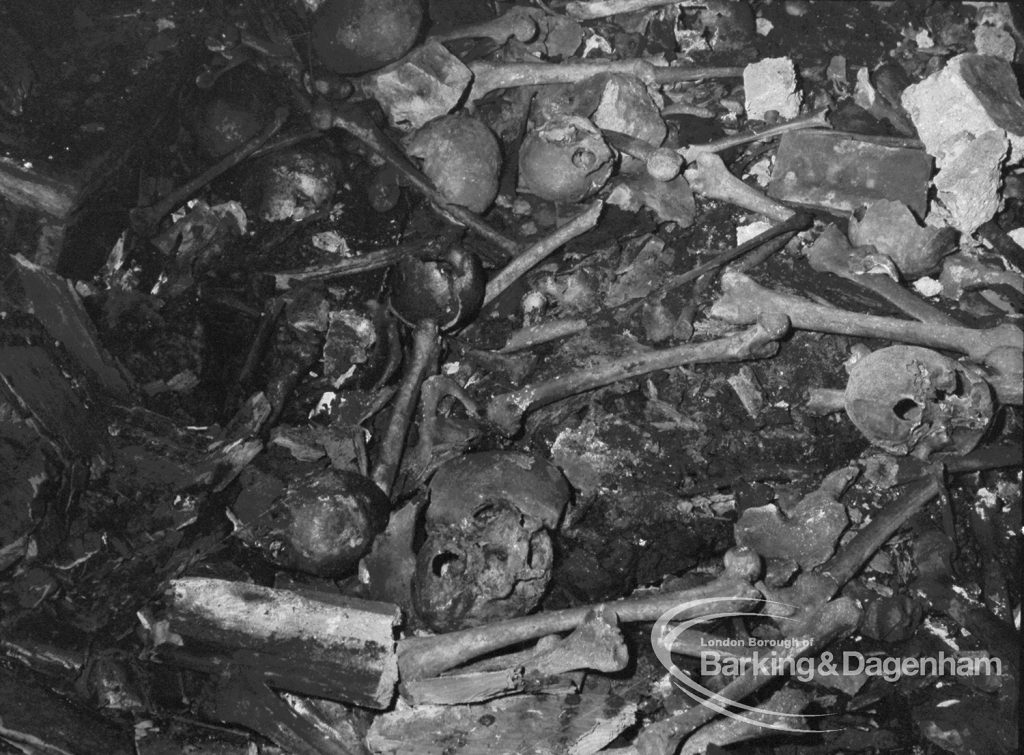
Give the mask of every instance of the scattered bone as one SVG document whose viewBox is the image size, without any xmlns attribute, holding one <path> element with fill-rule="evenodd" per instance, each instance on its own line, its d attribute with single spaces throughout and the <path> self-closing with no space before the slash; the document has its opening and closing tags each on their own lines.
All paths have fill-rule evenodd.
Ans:
<svg viewBox="0 0 1024 755">
<path fill-rule="evenodd" d="M 683 164 L 683 158 L 676 151 L 666 147 L 656 147 L 645 141 L 625 133 L 607 129 L 601 130 L 610 145 L 620 152 L 631 156 L 645 162 L 648 174 L 653 178 L 660 181 L 669 181 L 678 175 Z"/>
<path fill-rule="evenodd" d="M 510 334 L 504 345 L 498 351 L 505 354 L 532 348 L 541 344 L 571 336 L 584 330 L 588 327 L 587 321 L 582 319 L 561 319 L 548 321 L 525 327 Z"/>
<path fill-rule="evenodd" d="M 954 254 L 946 259 L 939 280 L 942 287 L 942 297 L 958 302 L 967 291 L 1005 286 L 1024 294 L 1024 277 L 1019 273 L 1008 270 L 1004 270 L 966 254 Z"/>
<path fill-rule="evenodd" d="M 704 152 L 692 157 L 693 163 L 684 173 L 687 180 L 696 191 L 709 197 L 734 204 L 738 206 L 764 215 L 776 221 L 785 221 L 795 215 L 795 211 L 768 197 L 745 183 L 730 172 L 717 154 Z"/>
<path fill-rule="evenodd" d="M 791 687 L 785 687 L 775 693 L 766 701 L 758 705 L 758 711 L 750 714 L 747 721 L 730 718 L 717 720 L 702 727 L 686 740 L 679 755 L 702 755 L 713 745 L 720 747 L 763 736 L 766 728 L 781 724 L 794 729 L 806 727 L 806 723 L 792 717 L 810 704 L 811 698 L 807 692 Z"/>
<path fill-rule="evenodd" d="M 404 372 L 398 391 L 394 399 L 386 431 L 380 445 L 380 456 L 372 474 L 372 479 L 386 494 L 390 494 L 399 470 L 412 415 L 422 382 L 435 363 L 439 347 L 438 338 L 438 323 L 432 320 L 423 320 L 414 328 L 413 337 L 412 357 Z"/>
<path fill-rule="evenodd" d="M 879 295 L 909 316 L 922 322 L 948 326 L 961 326 L 960 322 L 933 306 L 899 283 L 889 259 L 874 253 L 874 247 L 851 247 L 835 225 L 830 225 L 805 252 L 812 268 L 819 271 L 833 273 Z"/>
<path fill-rule="evenodd" d="M 548 84 L 567 84 L 576 83 L 600 74 L 620 74 L 637 78 L 649 85 L 658 85 L 715 78 L 734 78 L 742 75 L 742 67 L 696 67 L 656 66 L 644 60 L 630 59 L 626 60 L 552 64 L 548 63 L 523 63 L 497 64 L 481 61 L 474 61 L 470 67 L 474 75 L 474 80 L 469 97 L 470 102 L 480 99 L 489 92 L 499 89 L 527 86 L 533 87 Z"/>
<path fill-rule="evenodd" d="M 744 365 L 736 374 L 730 377 L 727 381 L 734 391 L 748 414 L 752 419 L 756 419 L 764 409 L 765 401 L 763 390 L 755 373 L 749 366 Z"/>
<path fill-rule="evenodd" d="M 519 695 L 491 701 L 483 711 L 479 705 L 399 707 L 375 718 L 366 737 L 366 745 L 370 752 L 391 755 L 438 755 L 444 752 L 489 753 L 563 752 L 578 755 L 595 755 L 636 721 L 637 705 L 609 692 L 586 690 L 579 694 L 566 692 L 542 695 Z"/>
<path fill-rule="evenodd" d="M 838 499 L 860 473 L 857 467 L 847 467 L 829 475 L 817 489 L 783 511 L 773 503 L 744 510 L 734 529 L 737 544 L 749 547 L 763 557 L 792 559 L 806 571 L 822 564 L 833 555 L 840 536 L 849 524 L 846 508 Z"/>
<path fill-rule="evenodd" d="M 602 201 L 595 201 L 582 213 L 564 225 L 555 230 L 552 234 L 529 247 L 502 269 L 487 285 L 484 301 L 485 307 L 516 281 L 557 249 L 595 226 L 601 213 L 603 206 Z"/>
<path fill-rule="evenodd" d="M 779 658 L 793 659 L 779 664 L 780 669 L 789 667 L 796 658 L 817 654 L 831 643 L 852 633 L 860 622 L 862 612 L 854 599 L 843 597 L 821 606 L 813 615 L 814 621 L 805 624 L 814 628 L 786 634 L 796 641 L 778 654 Z M 658 755 L 677 751 L 681 742 L 719 713 L 709 705 L 695 705 L 683 712 L 645 728 L 636 739 L 637 755 Z M 718 691 L 716 700 L 719 705 L 742 700 L 776 678 L 770 673 L 759 673 L 749 670 Z M 658 655 L 663 656 L 666 667 L 675 668 L 662 637 L 666 628 L 659 620 L 652 630 L 652 642 Z"/>
<path fill-rule="evenodd" d="M 516 6 L 497 18 L 475 24 L 458 27 L 446 32 L 431 34 L 429 40 L 445 42 L 463 39 L 489 39 L 499 44 L 503 44 L 512 38 L 524 43 L 532 41 L 538 35 L 538 25 L 528 8 Z"/>
<path fill-rule="evenodd" d="M 720 152 L 750 143 L 780 136 L 791 132 L 812 129 L 828 129 L 832 127 L 828 119 L 828 109 L 823 108 L 780 124 L 757 130 L 753 130 L 749 133 L 726 137 L 704 144 L 691 145 L 678 150 L 689 160 L 693 160 L 697 154 L 705 152 Z"/>
<path fill-rule="evenodd" d="M 341 128 L 357 138 L 395 168 L 405 181 L 428 198 L 441 214 L 453 222 L 467 226 L 508 254 L 513 255 L 520 251 L 518 244 L 489 225 L 475 214 L 458 205 L 451 205 L 422 173 L 409 163 L 408 159 L 391 143 L 366 114 L 354 109 L 321 103 L 310 113 L 313 126 L 319 129 Z M 503 261 L 492 251 L 480 250 L 481 256 L 486 256 L 493 262 Z"/>
<path fill-rule="evenodd" d="M 761 286 L 744 274 L 728 271 L 722 275 L 723 296 L 711 307 L 711 315 L 736 324 L 750 324 L 766 314 L 783 314 L 789 317 L 794 328 L 822 332 L 880 338 L 962 353 L 997 370 L 1001 360 L 1024 351 L 1024 334 L 1016 325 L 1008 324 L 986 329 L 973 329 L 960 326 L 945 326 L 856 313 L 825 305 L 814 303 L 795 295 L 781 293 Z M 995 385 L 1003 402 L 1017 401 L 1016 395 L 1002 393 Z M 1020 374 L 1006 378 L 1021 380 Z M 1000 352 L 1010 351 L 1009 355 Z"/>
<path fill-rule="evenodd" d="M 168 194 L 151 206 L 134 208 L 128 215 L 133 228 L 141 235 L 148 236 L 155 232 L 160 220 L 202 188 L 252 155 L 281 129 L 289 114 L 286 108 L 279 108 L 265 128 L 253 138 L 223 158 L 213 166 L 182 186 Z"/>
<path fill-rule="evenodd" d="M 755 120 L 764 120 L 767 113 L 773 111 L 781 118 L 794 118 L 800 113 L 801 95 L 797 88 L 795 68 L 791 59 L 782 57 L 764 59 L 746 66 L 743 73 L 745 105 L 748 118 Z"/>
<path fill-rule="evenodd" d="M 718 340 L 695 344 L 688 344 L 615 359 L 601 365 L 572 372 L 504 394 L 493 397 L 487 408 L 487 417 L 503 434 L 512 435 L 518 432 L 523 415 L 534 409 L 574 395 L 660 370 L 691 364 L 723 362 L 762 358 L 774 354 L 778 346 L 777 341 L 786 332 L 788 325 L 784 318 L 769 317 L 747 330 Z"/>
<path fill-rule="evenodd" d="M 571 631 L 584 621 L 595 606 L 585 605 L 578 607 L 547 612 L 493 623 L 489 625 L 432 636 L 405 638 L 399 642 L 399 667 L 402 679 L 416 679 L 434 675 L 486 654 L 555 633 Z M 717 610 L 748 610 L 758 599 L 761 593 L 750 583 L 759 574 L 760 560 L 747 549 L 733 549 L 725 555 L 725 571 L 713 581 L 703 586 L 683 591 L 652 593 L 602 604 L 615 613 L 619 622 L 651 621 L 680 604 L 703 599 L 715 599 L 714 609 L 701 605 L 678 612 L 677 619 L 695 618 Z"/>
<path fill-rule="evenodd" d="M 668 5 L 677 5 L 686 8 L 702 7 L 706 5 L 706 0 L 683 0 L 683 2 L 671 2 L 667 0 L 598 0 L 580 1 L 574 0 L 566 4 L 565 10 L 567 14 L 579 20 L 592 20 L 627 13 L 631 13 Z"/>
</svg>

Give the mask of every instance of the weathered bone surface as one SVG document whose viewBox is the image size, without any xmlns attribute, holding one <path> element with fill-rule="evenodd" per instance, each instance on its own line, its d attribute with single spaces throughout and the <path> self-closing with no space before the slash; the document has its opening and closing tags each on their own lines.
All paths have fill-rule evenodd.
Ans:
<svg viewBox="0 0 1024 755">
<path fill-rule="evenodd" d="M 468 98 L 470 102 L 481 98 L 491 91 L 513 87 L 576 83 L 600 74 L 620 74 L 637 77 L 647 85 L 664 84 L 713 78 L 742 77 L 743 67 L 696 67 L 656 66 L 639 58 L 626 60 L 552 64 L 548 63 L 521 63 L 497 64 L 481 61 L 474 61 L 470 67 L 474 75 L 474 82 Z"/>
<path fill-rule="evenodd" d="M 693 159 L 693 163 L 684 173 L 685 178 L 696 191 L 709 197 L 734 204 L 745 209 L 757 212 L 777 221 L 785 221 L 794 215 L 795 211 L 768 197 L 745 183 L 730 172 L 717 154 L 705 152 L 687 153 L 687 157 Z"/>
<path fill-rule="evenodd" d="M 739 361 L 770 356 L 777 350 L 777 340 L 785 334 L 789 325 L 785 317 L 777 317 L 769 315 L 745 331 L 717 340 L 696 344 L 688 344 L 625 357 L 610 361 L 603 365 L 575 371 L 504 394 L 495 396 L 488 405 L 487 416 L 502 432 L 512 436 L 518 432 L 523 415 L 533 409 L 573 395 L 660 370 L 689 364 Z"/>
<path fill-rule="evenodd" d="M 431 34 L 430 38 L 442 42 L 471 38 L 490 39 L 500 44 L 514 38 L 522 42 L 528 42 L 534 39 L 538 33 L 538 25 L 531 16 L 528 8 L 515 7 L 504 14 L 494 19 L 475 24 L 470 24 L 437 34 Z"/>
<path fill-rule="evenodd" d="M 852 422 L 876 446 L 892 454 L 910 454 L 923 459 L 938 451 L 965 453 L 973 449 L 987 430 L 994 412 L 990 387 L 977 372 L 932 350 L 916 346 L 896 345 L 873 352 L 860 359 L 852 366 L 844 397 L 846 411 Z"/>
<path fill-rule="evenodd" d="M 876 254 L 874 247 L 851 246 L 841 232 L 831 224 L 806 251 L 809 263 L 815 270 L 832 273 L 882 297 L 907 315 L 920 321 L 945 326 L 963 326 L 960 322 L 930 304 L 902 285 L 895 279 L 885 272 L 873 272 L 872 267 L 877 258 L 879 268 L 886 265 L 892 268 L 892 263 Z"/>
<path fill-rule="evenodd" d="M 722 277 L 723 294 L 710 309 L 711 316 L 736 324 L 749 324 L 768 314 L 782 314 L 788 316 L 794 328 L 818 332 L 878 338 L 962 353 L 990 368 L 996 374 L 991 381 L 1001 402 L 1016 404 L 1022 403 L 1021 374 L 1018 370 L 1024 348 L 1024 332 L 1010 323 L 986 329 L 975 329 L 959 326 L 946 326 L 857 313 L 811 302 L 796 295 L 782 293 L 762 286 L 742 273 L 727 271 Z"/>
</svg>

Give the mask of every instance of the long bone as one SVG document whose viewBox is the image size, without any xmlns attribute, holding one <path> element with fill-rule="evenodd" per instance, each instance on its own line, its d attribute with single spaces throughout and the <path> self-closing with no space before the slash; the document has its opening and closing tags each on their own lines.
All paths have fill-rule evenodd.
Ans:
<svg viewBox="0 0 1024 755">
<path fill-rule="evenodd" d="M 649 174 L 657 180 L 667 181 L 678 175 L 685 159 L 694 162 L 701 153 L 717 153 L 739 146 L 775 137 L 791 131 L 832 127 L 827 118 L 828 109 L 821 109 L 782 124 L 757 131 L 716 140 L 704 144 L 690 145 L 676 149 L 656 146 L 628 134 L 603 129 L 602 132 L 606 139 L 615 149 L 645 162 Z"/>
<path fill-rule="evenodd" d="M 693 164 L 685 170 L 684 175 L 691 187 L 703 195 L 733 204 L 758 213 L 780 222 L 787 220 L 794 215 L 795 211 L 768 197 L 745 183 L 730 172 L 722 160 L 716 153 L 696 151 L 686 153 L 688 159 L 692 156 Z"/>
<path fill-rule="evenodd" d="M 433 676 L 483 655 L 552 634 L 570 631 L 579 626 L 598 605 L 583 605 L 577 607 L 540 613 L 433 636 L 404 638 L 398 642 L 399 669 L 402 679 L 415 679 Z M 652 621 L 667 611 L 686 603 L 695 602 L 694 607 L 678 611 L 678 619 L 696 618 L 712 611 L 729 610 L 737 611 L 750 610 L 759 600 L 762 593 L 750 583 L 758 576 L 760 565 L 758 557 L 747 549 L 736 548 L 725 553 L 725 570 L 717 579 L 705 585 L 683 591 L 652 593 L 600 604 L 601 609 L 612 610 L 620 623 Z M 711 610 L 699 603 L 707 599 L 715 606 Z"/>
<path fill-rule="evenodd" d="M 885 339 L 961 353 L 996 370 L 1005 368 L 1005 356 L 1024 352 L 1024 331 L 1009 323 L 986 329 L 974 329 L 961 326 L 948 326 L 858 313 L 811 302 L 798 296 L 779 292 L 760 285 L 742 273 L 727 271 L 722 276 L 723 295 L 711 306 L 710 315 L 735 324 L 749 324 L 768 314 L 782 314 L 788 316 L 794 328 L 809 331 Z M 1005 401 L 1009 399 L 1001 394 L 1000 398 Z"/>
<path fill-rule="evenodd" d="M 470 228 L 512 257 L 522 251 L 517 243 L 494 228 L 476 214 L 459 205 L 451 204 L 438 190 L 423 173 L 410 163 L 407 157 L 385 136 L 368 115 L 355 108 L 336 105 L 323 101 L 311 108 L 311 124 L 319 130 L 326 131 L 332 128 L 339 128 L 349 133 L 376 153 L 390 165 L 414 188 L 427 198 L 440 214 L 447 218 Z M 503 262 L 502 256 L 492 250 L 480 249 L 480 254 L 495 263 Z"/>
<path fill-rule="evenodd" d="M 552 84 L 570 84 L 579 82 L 601 74 L 620 74 L 636 77 L 648 85 L 659 85 L 713 78 L 737 78 L 743 76 L 743 67 L 698 67 L 656 66 L 639 58 L 626 60 L 564 63 L 508 63 L 498 64 L 482 61 L 475 61 L 469 66 L 475 78 L 467 101 L 472 102 L 497 89 Z"/>
<path fill-rule="evenodd" d="M 458 27 L 446 32 L 431 34 L 431 38 L 444 42 L 462 39 L 490 39 L 501 45 L 513 37 L 522 42 L 530 42 L 535 38 L 538 32 L 538 26 L 536 22 L 531 16 L 528 9 L 517 6 L 497 18 L 482 22 Z"/>
<path fill-rule="evenodd" d="M 487 407 L 487 417 L 502 432 L 510 436 L 518 432 L 524 414 L 533 409 L 584 392 L 660 370 L 689 364 L 740 361 L 771 356 L 777 349 L 777 340 L 787 332 L 789 325 L 785 317 L 771 315 L 760 320 L 751 328 L 721 339 L 700 343 L 691 343 L 611 360 L 602 365 L 582 369 L 526 386 L 520 389 L 493 397 Z"/>
<path fill-rule="evenodd" d="M 685 8 L 706 7 L 706 0 L 685 0 L 681 3 L 670 0 L 592 0 L 583 2 L 576 0 L 566 4 L 565 11 L 569 16 L 578 20 L 590 20 L 603 18 L 624 13 L 629 13 L 667 5 L 677 4 Z"/>
<path fill-rule="evenodd" d="M 866 260 L 865 247 L 852 247 L 840 231 L 832 224 L 822 234 L 807 250 L 807 259 L 813 269 L 823 272 L 830 272 L 880 296 L 909 316 L 922 322 L 945 326 L 963 326 L 960 322 L 918 296 L 885 273 L 863 272 L 859 269 Z M 868 252 L 874 247 L 867 247 Z"/>
<path fill-rule="evenodd" d="M 912 482 L 899 498 L 860 530 L 817 572 L 800 577 L 807 585 L 803 591 L 804 620 L 791 625 L 787 621 L 782 624 L 786 637 L 803 640 L 781 650 L 779 658 L 795 658 L 818 653 L 833 641 L 849 635 L 858 627 L 861 612 L 856 602 L 848 597 L 833 598 L 892 536 L 931 500 L 941 494 L 940 484 L 933 474 Z M 717 715 L 713 709 L 704 705 L 696 705 L 682 713 L 649 726 L 638 737 L 636 749 L 640 755 L 676 752 L 681 741 Z M 948 460 L 948 471 L 962 473 L 1017 465 L 1020 455 L 1020 445 L 979 449 L 965 456 Z M 718 693 L 721 698 L 739 701 L 773 680 L 773 674 L 747 672 L 730 683 Z M 652 641 L 659 642 L 663 636 L 652 633 Z M 784 662 L 775 668 L 786 668 Z"/>
</svg>

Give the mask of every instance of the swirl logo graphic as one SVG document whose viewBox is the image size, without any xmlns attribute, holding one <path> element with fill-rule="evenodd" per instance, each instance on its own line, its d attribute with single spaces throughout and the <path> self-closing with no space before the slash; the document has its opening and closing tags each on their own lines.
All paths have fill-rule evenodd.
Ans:
<svg viewBox="0 0 1024 755">
<path fill-rule="evenodd" d="M 695 701 L 723 715 L 748 724 L 783 732 L 806 733 L 820 733 L 839 729 L 817 729 L 813 731 L 793 726 L 810 717 L 823 717 L 832 714 L 787 713 L 740 703 L 703 686 L 677 667 L 671 658 L 671 649 L 679 636 L 696 625 L 723 618 L 744 617 L 764 618 L 764 613 L 728 611 L 708 614 L 707 608 L 715 604 L 735 602 L 730 598 L 707 598 L 682 603 L 661 615 L 652 628 L 651 641 L 656 655 L 681 689 Z M 801 657 L 811 648 L 809 642 L 787 645 L 782 653 L 774 652 L 760 660 L 755 652 L 753 658 L 732 659 L 747 661 L 737 666 L 745 666 L 744 675 L 778 676 L 793 669 L 798 660 L 813 662 L 810 658 Z M 722 658 L 728 654 L 714 648 L 706 648 L 700 652 L 718 668 Z M 793 607 L 772 600 L 764 603 L 787 608 Z M 680 620 L 685 615 L 697 617 Z"/>
</svg>

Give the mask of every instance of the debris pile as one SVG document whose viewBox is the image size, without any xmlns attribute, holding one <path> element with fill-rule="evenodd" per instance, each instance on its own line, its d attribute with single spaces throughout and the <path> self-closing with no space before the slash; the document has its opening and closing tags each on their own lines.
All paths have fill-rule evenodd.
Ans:
<svg viewBox="0 0 1024 755">
<path fill-rule="evenodd" d="M 739 742 L 762 751 L 1015 753 L 1019 676 L 1022 430 L 1024 390 L 1024 106 L 1017 72 L 1024 59 L 1024 23 L 1013 3 L 604 0 L 476 3 L 465 0 L 257 0 L 186 9 L 173 0 L 119 1 L 104 9 L 90 3 L 15 3 L 0 12 L 0 484 L 0 741 L 26 753 L 712 753 Z"/>
</svg>

